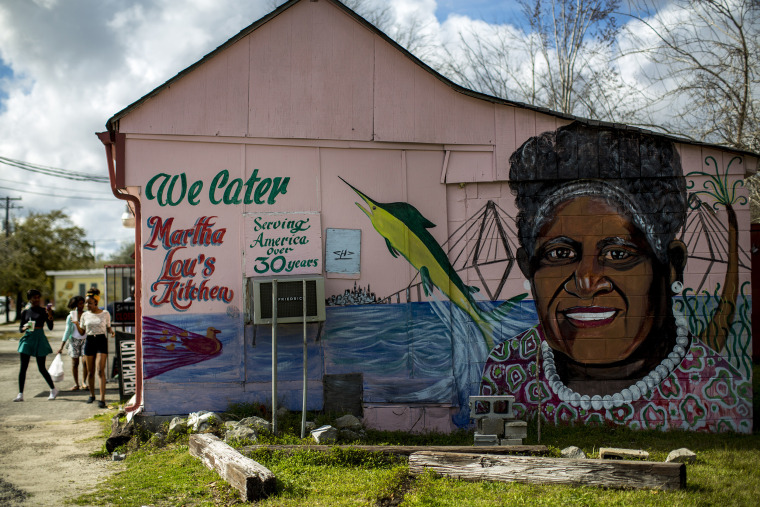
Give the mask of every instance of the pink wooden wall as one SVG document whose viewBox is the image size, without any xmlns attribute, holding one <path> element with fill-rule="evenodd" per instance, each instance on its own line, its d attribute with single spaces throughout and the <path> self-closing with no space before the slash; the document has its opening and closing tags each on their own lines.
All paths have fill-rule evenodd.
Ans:
<svg viewBox="0 0 760 507">
<path fill-rule="evenodd" d="M 214 276 L 237 294 L 233 306 L 243 310 L 244 254 L 242 214 L 248 212 L 320 212 L 323 232 L 329 228 L 361 229 L 361 275 L 327 275 L 326 294 L 337 294 L 356 283 L 384 296 L 406 286 L 417 274 L 411 265 L 389 255 L 383 237 L 376 233 L 354 203 L 359 197 L 339 178 L 343 178 L 379 202 L 409 202 L 437 226 L 429 231 L 440 245 L 490 199 L 513 218 L 517 213 L 508 184 L 509 155 L 531 136 L 569 124 L 568 120 L 520 107 L 483 100 L 459 93 L 328 0 L 300 2 L 205 62 L 121 118 L 117 130 L 127 136 L 124 172 L 126 185 L 140 190 L 144 216 L 174 217 L 178 227 L 191 227 L 198 216 L 217 216 L 219 225 L 228 228 L 224 243 L 213 251 L 221 261 Z M 206 195 L 211 179 L 223 169 L 244 181 L 257 169 L 262 177 L 290 177 L 288 192 L 269 205 L 212 205 Z M 145 197 L 145 184 L 158 173 L 186 174 L 188 182 L 204 181 L 200 203 L 162 207 Z M 684 173 L 704 169 L 705 158 L 712 155 L 723 169 L 736 154 L 714 148 L 679 144 Z M 165 251 L 143 252 L 143 273 L 148 283 L 157 276 Z M 750 252 L 748 206 L 739 207 L 740 250 Z M 522 275 L 515 265 L 502 292 L 502 298 L 524 292 Z M 757 158 L 745 156 L 742 164 L 731 165 L 731 178 L 739 178 L 757 171 Z M 502 271 L 493 267 L 482 270 L 487 283 L 497 283 Z M 461 274 L 465 284 L 481 286 L 477 273 L 470 269 Z M 708 285 L 722 282 L 724 265 L 710 271 Z M 208 302 L 202 312 L 224 311 L 228 304 Z M 143 304 L 146 316 L 162 312 Z M 740 271 L 740 283 L 749 280 L 749 270 Z M 181 388 L 158 383 L 156 389 Z M 143 239 L 151 233 L 143 222 Z M 145 400 L 152 401 L 148 384 Z M 689 269 L 697 277 L 705 271 Z M 725 222 L 724 211 L 717 214 Z"/>
</svg>

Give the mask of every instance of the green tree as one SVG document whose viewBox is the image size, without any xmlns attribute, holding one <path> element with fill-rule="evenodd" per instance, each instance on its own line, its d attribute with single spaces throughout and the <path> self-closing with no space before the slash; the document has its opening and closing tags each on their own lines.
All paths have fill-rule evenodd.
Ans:
<svg viewBox="0 0 760 507">
<path fill-rule="evenodd" d="M 46 213 L 30 213 L 26 218 L 14 220 L 13 234 L 0 240 L 0 294 L 14 295 L 18 298 L 30 288 L 37 288 L 43 292 L 43 298 L 52 297 L 52 281 L 44 272 L 52 270 L 79 269 L 90 266 L 94 260 L 91 251 L 92 245 L 85 240 L 85 232 L 81 227 L 75 226 L 62 210 L 56 210 Z"/>
<path fill-rule="evenodd" d="M 109 258 L 106 264 L 135 264 L 134 254 L 135 254 L 135 242 L 131 242 L 125 244 L 115 253 Z"/>
</svg>

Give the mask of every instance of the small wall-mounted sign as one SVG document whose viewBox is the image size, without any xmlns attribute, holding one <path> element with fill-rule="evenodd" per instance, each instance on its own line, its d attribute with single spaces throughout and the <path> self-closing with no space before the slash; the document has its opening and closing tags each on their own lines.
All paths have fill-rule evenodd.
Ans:
<svg viewBox="0 0 760 507">
<path fill-rule="evenodd" d="M 344 229 L 328 228 L 326 231 L 326 237 L 325 270 L 330 273 L 351 274 L 360 274 L 361 229 Z"/>
<path fill-rule="evenodd" d="M 135 320 L 135 302 L 114 302 L 114 312 L 113 323 L 129 323 L 134 324 Z"/>
<path fill-rule="evenodd" d="M 319 213 L 250 213 L 244 215 L 245 247 L 245 272 L 248 277 L 288 275 L 321 274 L 323 268 L 321 246 L 321 225 Z"/>
</svg>

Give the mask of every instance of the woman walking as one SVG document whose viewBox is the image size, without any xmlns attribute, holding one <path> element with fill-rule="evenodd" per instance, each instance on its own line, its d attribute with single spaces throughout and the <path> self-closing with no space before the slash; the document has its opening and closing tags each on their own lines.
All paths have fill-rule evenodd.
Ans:
<svg viewBox="0 0 760 507">
<path fill-rule="evenodd" d="M 106 408 L 105 398 L 106 384 L 105 370 L 108 350 L 107 334 L 111 336 L 115 334 L 111 327 L 110 314 L 98 307 L 99 296 L 100 292 L 96 289 L 92 289 L 87 294 L 86 303 L 87 311 L 83 313 L 79 321 L 74 322 L 79 333 L 87 335 L 84 347 L 84 353 L 87 365 L 88 375 L 87 383 L 90 391 L 90 396 L 87 403 L 92 403 L 95 399 L 94 387 L 96 363 L 97 358 L 97 368 L 99 380 L 99 388 L 100 400 L 97 405 L 101 408 Z"/>
<path fill-rule="evenodd" d="M 27 298 L 31 306 L 22 312 L 20 322 L 19 331 L 24 333 L 19 342 L 18 350 L 21 362 L 18 381 L 19 385 L 19 393 L 13 401 L 18 402 L 24 401 L 23 394 L 27 369 L 31 357 L 35 357 L 38 369 L 50 388 L 49 400 L 54 400 L 58 393 L 45 365 L 45 357 L 53 352 L 44 333 L 43 327 L 46 323 L 49 330 L 53 330 L 53 312 L 50 306 L 44 309 L 40 306 L 41 292 L 35 289 L 30 289 L 27 293 Z"/>
<path fill-rule="evenodd" d="M 57 353 L 61 353 L 68 340 L 68 353 L 72 360 L 72 370 L 74 385 L 70 391 L 76 391 L 80 389 L 78 372 L 79 368 L 80 359 L 84 354 L 83 352 L 86 336 L 78 331 L 75 322 L 80 322 L 82 316 L 84 312 L 85 299 L 81 296 L 74 296 L 70 300 L 67 306 L 71 311 L 67 317 L 61 345 Z M 88 372 L 86 360 L 82 359 L 83 373 L 83 384 L 86 389 Z"/>
</svg>

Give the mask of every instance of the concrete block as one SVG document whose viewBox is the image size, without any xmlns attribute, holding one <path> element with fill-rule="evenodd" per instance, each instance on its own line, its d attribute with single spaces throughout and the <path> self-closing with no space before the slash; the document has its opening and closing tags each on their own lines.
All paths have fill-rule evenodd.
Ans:
<svg viewBox="0 0 760 507">
<path fill-rule="evenodd" d="M 666 462 L 670 462 L 691 464 L 695 463 L 696 459 L 696 454 L 692 451 L 686 448 L 680 448 L 670 452 L 666 459 Z"/>
<path fill-rule="evenodd" d="M 507 421 L 504 426 L 504 437 L 507 438 L 522 439 L 527 438 L 527 423 L 524 421 Z"/>
<path fill-rule="evenodd" d="M 478 427 L 479 433 L 484 434 L 491 435 L 504 436 L 504 418 L 498 418 L 486 417 L 478 420 Z"/>
<path fill-rule="evenodd" d="M 483 434 L 475 433 L 474 438 L 474 446 L 494 446 L 499 445 L 499 440 L 497 436 L 492 434 Z"/>
<path fill-rule="evenodd" d="M 500 439 L 500 445 L 504 446 L 515 445 L 522 445 L 523 441 L 522 438 L 502 438 L 504 439 Z"/>
</svg>

